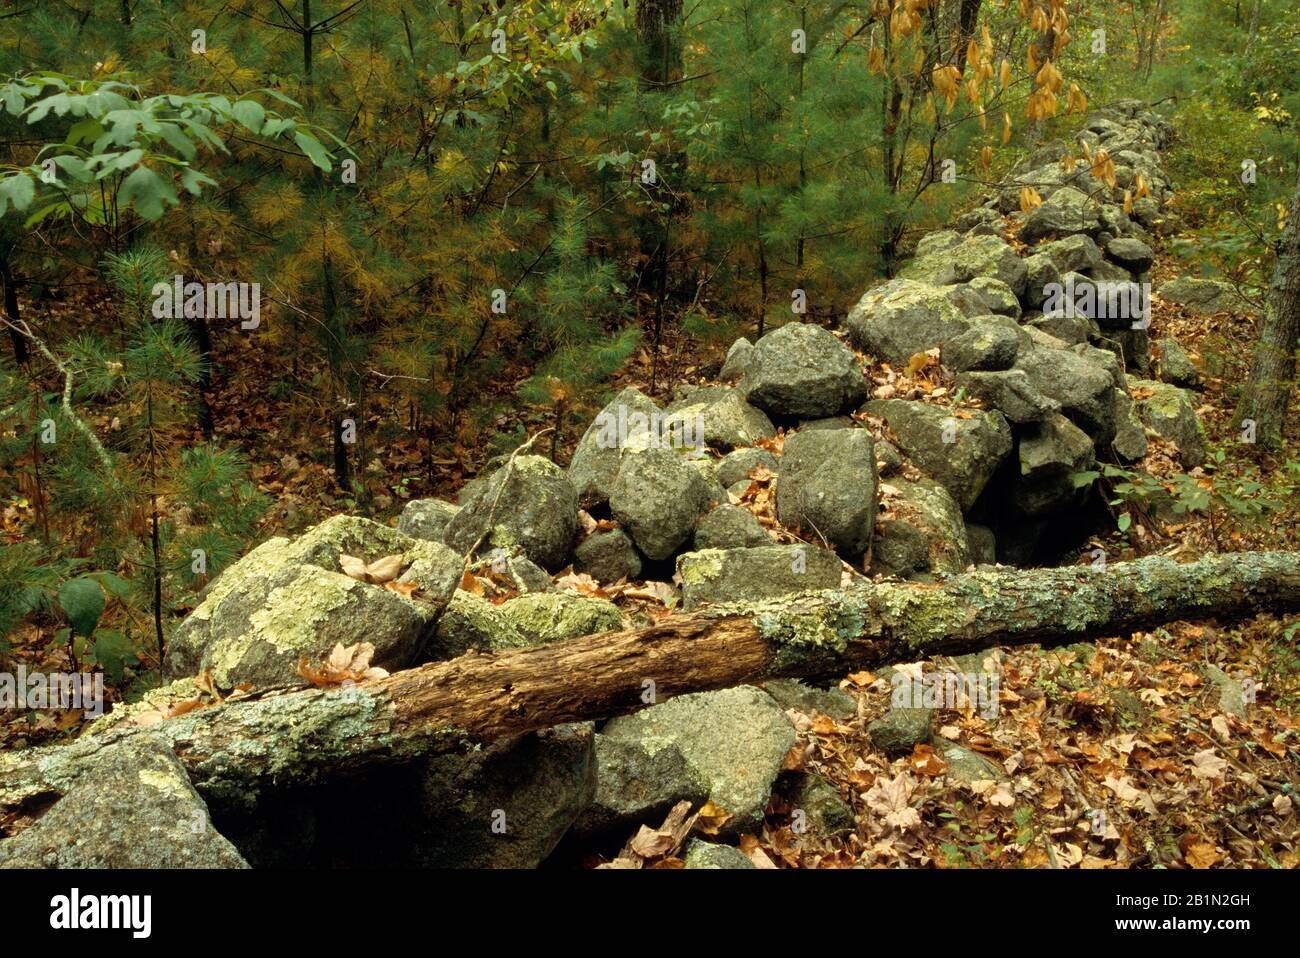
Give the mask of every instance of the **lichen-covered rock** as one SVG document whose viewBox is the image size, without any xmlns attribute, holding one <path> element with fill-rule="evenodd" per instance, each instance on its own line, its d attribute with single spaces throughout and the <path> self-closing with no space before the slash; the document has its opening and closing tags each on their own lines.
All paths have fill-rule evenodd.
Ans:
<svg viewBox="0 0 1300 958">
<path fill-rule="evenodd" d="M 399 594 L 343 575 L 304 565 L 271 577 L 264 605 L 255 608 L 239 603 L 240 595 L 229 596 L 215 611 L 210 626 L 211 637 L 201 658 L 200 671 L 211 671 L 215 683 L 224 689 L 246 684 L 262 687 L 301 681 L 296 668 L 303 657 L 315 665 L 337 644 L 349 646 L 369 641 L 376 649 L 370 664 L 393 671 L 410 665 L 432 633 L 436 616 L 433 610 Z"/>
<path fill-rule="evenodd" d="M 966 531 L 960 507 L 940 483 L 925 479 L 914 482 L 898 478 L 886 485 L 873 548 L 871 571 L 907 577 L 918 572 L 930 574 L 951 574 L 963 570 L 970 560 Z"/>
<path fill-rule="evenodd" d="M 786 796 L 791 809 L 791 814 L 799 819 L 807 830 L 820 837 L 837 837 L 853 831 L 857 824 L 851 807 L 841 796 L 839 787 L 815 772 L 805 771 L 793 774 Z"/>
<path fill-rule="evenodd" d="M 739 482 L 748 481 L 752 472 L 760 468 L 776 473 L 778 469 L 778 459 L 766 449 L 755 447 L 746 447 L 734 450 L 723 458 L 718 464 L 716 470 L 716 478 L 725 487 L 729 487 Z"/>
<path fill-rule="evenodd" d="M 622 625 L 622 617 L 617 607 L 607 600 L 564 592 L 527 593 L 506 601 L 499 608 L 503 617 L 530 644 L 551 642 L 620 629 Z"/>
<path fill-rule="evenodd" d="M 898 400 L 874 400 L 864 405 L 863 410 L 869 414 L 883 418 L 897 437 L 900 448 L 923 471 L 937 480 L 948 490 L 964 512 L 972 506 L 1001 461 L 1012 449 L 1011 427 L 1000 412 L 961 410 L 960 416 L 951 408 L 916 401 Z"/>
<path fill-rule="evenodd" d="M 976 565 L 991 565 L 997 562 L 996 538 L 993 530 L 984 525 L 973 523 L 966 523 L 966 530 L 971 562 Z"/>
<path fill-rule="evenodd" d="M 1102 228 L 1097 204 L 1088 196 L 1071 186 L 1064 186 L 1057 190 L 1042 204 L 1029 213 L 1019 233 L 1021 241 L 1032 244 L 1051 236 L 1062 237 L 1079 233 L 1094 234 Z"/>
<path fill-rule="evenodd" d="M 729 349 L 719 375 L 719 379 L 724 382 L 734 382 L 742 378 L 746 371 L 750 360 L 752 356 L 753 346 L 747 339 L 742 338 L 735 341 Z"/>
<path fill-rule="evenodd" d="M 1039 309 L 1048 297 L 1050 289 L 1062 283 L 1061 271 L 1052 258 L 1042 253 L 1037 253 L 1024 259 L 1027 271 L 1025 294 L 1023 298 L 1026 306 L 1031 309 Z"/>
<path fill-rule="evenodd" d="M 173 677 L 195 674 L 202 669 L 212 669 L 217 684 L 226 688 L 245 683 L 265 685 L 300 681 L 296 666 L 303 655 L 315 663 L 339 641 L 348 646 L 367 641 L 375 646 L 374 665 L 390 669 L 405 667 L 421 649 L 460 578 L 461 558 L 440 543 L 408 537 L 386 526 L 358 517 L 334 516 L 293 540 L 269 539 L 230 567 L 211 585 L 203 601 L 177 629 L 168 648 L 167 671 Z M 389 555 L 400 555 L 406 568 L 397 581 L 419 585 L 410 597 L 342 575 L 338 561 L 345 554 L 370 562 Z"/>
<path fill-rule="evenodd" d="M 1026 325 L 1046 333 L 1065 344 L 1070 345 L 1086 343 L 1091 336 L 1100 334 L 1100 329 L 1095 320 L 1078 314 L 1070 315 L 1058 310 L 1029 318 Z"/>
<path fill-rule="evenodd" d="M 594 532 L 574 549 L 574 567 L 576 572 L 588 574 L 601 583 L 614 583 L 621 579 L 634 580 L 641 574 L 642 562 L 630 538 L 620 528 Z"/>
<path fill-rule="evenodd" d="M 858 710 L 854 698 L 838 687 L 820 688 L 807 685 L 797 679 L 775 679 L 763 683 L 763 689 L 785 710 L 793 709 L 810 716 L 820 714 L 842 721 L 852 718 Z"/>
<path fill-rule="evenodd" d="M 683 860 L 686 870 L 718 870 L 753 869 L 757 867 L 737 847 L 707 842 L 697 839 L 689 839 L 683 853 Z"/>
<path fill-rule="evenodd" d="M 703 476 L 677 453 L 667 449 L 648 449 L 624 457 L 611 491 L 609 501 L 612 514 L 643 554 L 654 561 L 668 558 L 691 537 L 698 520 L 705 512 L 713 499 L 713 489 Z"/>
<path fill-rule="evenodd" d="M 768 439 L 775 435 L 775 428 L 769 418 L 759 409 L 745 401 L 736 390 L 727 389 L 719 393 L 698 394 L 669 406 L 665 420 L 669 428 L 676 422 L 682 422 L 690 428 L 690 435 L 696 436 L 702 444 L 725 452 L 740 446 L 749 446 L 761 439 Z"/>
<path fill-rule="evenodd" d="M 397 523 L 397 532 L 416 538 L 434 541 L 441 541 L 446 526 L 460 510 L 460 506 L 437 499 L 413 499 L 404 507 Z"/>
<path fill-rule="evenodd" d="M 520 552 L 548 571 L 555 571 L 564 565 L 573 544 L 576 529 L 578 502 L 574 486 L 563 469 L 541 456 L 526 455 L 518 457 L 491 475 L 485 484 L 479 487 L 445 529 L 444 538 L 448 545 L 464 554 L 478 543 L 481 551 L 499 548 L 508 553 Z"/>
<path fill-rule="evenodd" d="M 928 708 L 903 708 L 893 707 L 881 718 L 868 724 L 868 734 L 876 747 L 891 757 L 910 755 L 915 745 L 929 741 L 932 710 Z"/>
<path fill-rule="evenodd" d="M 795 739 L 793 728 L 777 703 L 759 689 L 746 686 L 718 691 L 683 695 L 631 715 L 611 719 L 601 734 L 612 741 L 637 741 L 649 752 L 674 745 L 708 785 L 710 799 L 733 816 L 722 826 L 723 834 L 733 834 L 761 823 L 774 782 Z"/>
<path fill-rule="evenodd" d="M 1151 380 L 1135 380 L 1130 381 L 1139 417 L 1146 427 L 1159 436 L 1174 443 L 1178 448 L 1180 462 L 1188 469 L 1203 464 L 1206 454 L 1203 432 L 1189 392 L 1172 385 Z"/>
<path fill-rule="evenodd" d="M 1088 436 L 1063 415 L 1053 413 L 1043 421 L 1028 428 L 1019 441 L 1020 478 L 1015 495 L 1017 505 L 1029 515 L 1040 515 L 1061 509 L 1078 500 L 1080 493 L 1072 478 L 1073 473 L 1081 471 L 1093 462 L 1094 446 Z"/>
<path fill-rule="evenodd" d="M 790 323 L 763 336 L 755 346 L 749 366 L 738 387 L 749 403 L 773 416 L 791 418 L 814 418 L 835 415 L 855 405 L 866 394 L 863 374 L 856 355 L 822 327 L 804 323 Z"/>
<path fill-rule="evenodd" d="M 651 738 L 609 736 L 597 733 L 595 748 L 596 772 L 596 791 L 592 802 L 575 825 L 575 832 L 584 836 L 615 832 L 633 833 L 641 824 L 657 827 L 671 808 L 683 799 L 695 806 L 701 806 L 709 798 L 710 784 L 686 758 L 676 744 Z"/>
<path fill-rule="evenodd" d="M 207 805 L 194 789 L 184 769 L 165 742 L 142 733 L 108 746 L 96 755 L 93 769 L 80 775 L 64 795 L 35 822 L 11 838 L 0 840 L 0 868 L 127 869 L 248 868 L 237 849 L 212 826 Z"/>
<path fill-rule="evenodd" d="M 1087 235 L 1077 234 L 1038 246 L 1036 255 L 1045 256 L 1050 259 L 1061 275 L 1072 272 L 1083 273 L 1101 264 L 1103 260 L 1101 250 L 1093 239 Z"/>
<path fill-rule="evenodd" d="M 626 451 L 646 448 L 650 445 L 652 432 L 662 420 L 663 412 L 654 402 L 634 387 L 626 387 L 599 412 L 576 447 L 568 469 L 568 474 L 582 508 L 591 508 L 607 502 L 623 456 Z"/>
<path fill-rule="evenodd" d="M 841 578 L 841 562 L 834 553 L 813 545 L 773 545 L 736 549 L 712 549 L 686 553 L 677 558 L 677 573 L 682 578 L 683 608 L 690 611 L 703 603 L 724 603 L 765 599 L 805 592 L 838 588 Z"/>
<path fill-rule="evenodd" d="M 929 284 L 900 278 L 869 290 L 851 310 L 845 322 L 845 327 L 854 343 L 868 352 L 895 365 L 906 364 L 912 355 L 941 346 L 968 328 L 965 316 L 943 289 Z"/>
<path fill-rule="evenodd" d="M 1167 383 L 1184 388 L 1195 389 L 1201 386 L 1201 378 L 1199 372 L 1182 346 L 1177 340 L 1167 337 L 1158 340 L 1157 345 L 1160 353 L 1159 366 L 1160 378 Z"/>
<path fill-rule="evenodd" d="M 860 555 L 870 545 L 876 508 L 876 463 L 871 435 L 864 429 L 801 430 L 786 436 L 777 484 L 778 517 L 784 526 L 801 529 L 810 536 L 821 538 L 846 555 Z"/>
<path fill-rule="evenodd" d="M 1039 393 L 1058 402 L 1062 412 L 1086 432 L 1102 447 L 1114 438 L 1115 429 L 1114 410 L 1109 390 L 1115 385 L 1113 377 L 1107 369 L 1091 359 L 1061 348 L 1037 348 L 1030 350 L 1022 350 L 1017 359 L 1016 367 L 1025 371 L 1032 385 Z"/>
<path fill-rule="evenodd" d="M 1106 244 L 1106 255 L 1114 262 L 1130 272 L 1143 273 L 1150 269 L 1154 261 L 1154 253 L 1150 246 L 1138 239 L 1129 237 L 1117 237 Z"/>
<path fill-rule="evenodd" d="M 970 281 L 969 286 L 979 295 L 986 305 L 986 312 L 1018 318 L 1022 311 L 1018 296 L 1005 281 L 990 276 L 977 276 Z"/>
<path fill-rule="evenodd" d="M 1131 462 L 1139 461 L 1147 455 L 1148 447 L 1145 430 L 1137 414 L 1136 407 L 1129 393 L 1120 389 L 1114 389 L 1112 394 L 1116 431 L 1111 447 L 1122 461 Z"/>
<path fill-rule="evenodd" d="M 1012 330 L 989 324 L 973 327 L 950 340 L 943 346 L 941 356 L 943 363 L 955 372 L 974 371 L 996 371 L 1009 369 L 1015 361 L 1019 347 L 1019 337 Z"/>
<path fill-rule="evenodd" d="M 988 758 L 963 746 L 939 736 L 931 738 L 935 751 L 948 766 L 947 771 L 948 777 L 958 781 L 969 783 L 980 781 L 1006 781 L 1008 776 L 1002 767 Z"/>
<path fill-rule="evenodd" d="M 701 521 L 694 534 L 694 546 L 696 550 L 739 548 L 772 544 L 773 540 L 749 509 L 723 502 L 710 511 Z"/>
<path fill-rule="evenodd" d="M 500 607 L 477 595 L 457 589 L 438 622 L 433 639 L 427 645 L 424 658 L 433 662 L 455 658 L 471 650 L 494 651 L 524 647 L 531 644 L 504 615 Z"/>
<path fill-rule="evenodd" d="M 1163 300 L 1184 306 L 1193 313 L 1204 314 L 1228 311 L 1240 313 L 1255 309 L 1236 289 L 1231 283 L 1220 280 L 1181 276 L 1162 285 L 1157 292 Z"/>
<path fill-rule="evenodd" d="M 1027 374 L 1022 369 L 1010 369 L 1003 371 L 976 371 L 957 374 L 955 378 L 956 384 L 970 395 L 983 401 L 986 407 L 1000 411 L 1012 423 L 1021 424 L 1039 421 L 1060 408 L 1059 403 L 1045 396 L 1034 387 Z"/>
<path fill-rule="evenodd" d="M 907 264 L 898 274 L 902 279 L 912 279 L 938 286 L 969 282 L 979 277 L 987 277 L 999 280 L 1007 285 L 1018 298 L 1025 292 L 1027 268 L 1013 248 L 998 235 L 977 235 L 965 239 L 960 245 L 918 257 Z"/>
</svg>

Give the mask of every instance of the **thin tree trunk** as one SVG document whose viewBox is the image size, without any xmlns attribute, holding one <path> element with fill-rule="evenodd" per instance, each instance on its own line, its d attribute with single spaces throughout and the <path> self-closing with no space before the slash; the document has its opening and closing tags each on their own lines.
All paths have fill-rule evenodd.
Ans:
<svg viewBox="0 0 1300 958">
<path fill-rule="evenodd" d="M 723 606 L 671 617 L 649 626 L 493 654 L 471 653 L 347 688 L 302 690 L 197 710 L 147 726 L 121 726 L 67 745 L 0 754 L 0 830 L 13 831 L 68 789 L 81 771 L 94 769 L 98 752 L 107 744 L 135 735 L 159 735 L 188 769 L 196 787 L 207 796 L 249 802 L 263 786 L 289 787 L 383 762 L 399 762 L 565 723 L 627 714 L 643 708 L 647 680 L 654 682 L 654 700 L 785 676 L 832 677 L 889 663 L 1022 643 L 1064 644 L 1100 635 L 1121 634 L 1173 620 L 1211 616 L 1222 620 L 1264 612 L 1300 610 L 1300 551 L 1213 556 L 1185 565 L 1160 556 L 1113 564 L 1104 572 L 1083 566 L 1041 570 L 1003 569 L 958 575 L 939 585 L 877 583 L 754 605 Z"/>
<path fill-rule="evenodd" d="M 1234 416 L 1234 422 L 1242 429 L 1247 421 L 1253 421 L 1257 444 L 1272 451 L 1281 447 L 1290 395 L 1296 379 L 1296 352 L 1300 342 L 1300 183 L 1291 201 L 1287 220 L 1277 251 L 1277 257 L 1251 368 Z"/>
<path fill-rule="evenodd" d="M 4 307 L 6 317 L 10 324 L 9 333 L 15 361 L 19 366 L 25 366 L 29 362 L 30 352 L 26 340 L 15 327 L 20 322 L 20 311 L 17 293 L 17 285 L 7 257 L 0 259 L 0 283 L 3 283 Z"/>
</svg>

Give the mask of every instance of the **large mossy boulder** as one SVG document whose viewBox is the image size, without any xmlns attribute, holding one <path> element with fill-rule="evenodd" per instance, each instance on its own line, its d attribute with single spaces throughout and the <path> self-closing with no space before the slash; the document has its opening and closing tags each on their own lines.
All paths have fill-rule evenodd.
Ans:
<svg viewBox="0 0 1300 958">
<path fill-rule="evenodd" d="M 565 564 L 573 544 L 576 530 L 578 502 L 574 486 L 565 471 L 542 456 L 526 455 L 516 457 L 494 473 L 470 495 L 460 512 L 447 524 L 443 538 L 449 546 L 463 554 L 478 544 L 480 551 L 500 549 L 508 553 L 519 552 L 546 570 L 554 572 Z"/>
<path fill-rule="evenodd" d="M 966 239 L 958 245 L 948 249 L 932 251 L 909 262 L 899 273 L 899 277 L 939 286 L 969 282 L 981 277 L 996 279 L 1005 284 L 1018 297 L 1024 294 L 1027 277 L 1027 267 L 1012 247 L 997 235 L 977 235 Z"/>
<path fill-rule="evenodd" d="M 404 507 L 397 523 L 397 531 L 410 537 L 435 541 L 441 541 L 447 525 L 460 511 L 460 506 L 438 499 L 430 498 L 412 500 Z"/>
<path fill-rule="evenodd" d="M 865 394 L 865 383 L 860 363 L 852 351 L 830 333 L 818 326 L 804 323 L 790 323 L 760 338 L 755 347 L 745 374 L 738 387 L 748 401 L 773 417 L 803 419 L 833 416 L 855 406 Z"/>
<path fill-rule="evenodd" d="M 654 561 L 668 558 L 692 537 L 698 520 L 708 509 L 715 496 L 714 486 L 677 451 L 651 448 L 625 456 L 610 492 L 609 505 L 614 517 L 644 555 Z"/>
<path fill-rule="evenodd" d="M 680 422 L 683 426 L 682 434 L 690 436 L 696 449 L 705 446 L 725 452 L 738 447 L 750 446 L 760 440 L 775 436 L 775 428 L 766 414 L 746 401 L 737 390 L 723 388 L 719 390 L 702 390 L 669 406 L 666 417 L 667 429 Z"/>
<path fill-rule="evenodd" d="M 838 588 L 841 580 L 841 560 L 831 551 L 808 545 L 772 545 L 747 548 L 710 549 L 686 553 L 677 558 L 677 572 L 682 580 L 683 608 L 689 611 L 703 603 L 725 603 L 763 600 L 805 592 Z"/>
<path fill-rule="evenodd" d="M 970 552 L 961 509 L 946 488 L 936 481 L 923 479 L 915 482 L 897 478 L 885 484 L 881 512 L 876 523 L 876 536 L 872 551 L 872 571 L 906 577 L 916 574 L 951 574 L 961 571 L 970 561 Z"/>
<path fill-rule="evenodd" d="M 135 869 L 248 868 L 238 850 L 212 826 L 207 805 L 194 789 L 184 769 L 164 740 L 142 733 L 102 748 L 95 756 L 93 769 L 83 772 L 37 820 L 15 836 L 0 841 L 0 868 Z"/>
<path fill-rule="evenodd" d="M 1206 456 L 1204 433 L 1196 413 L 1192 393 L 1173 385 L 1152 380 L 1133 379 L 1130 383 L 1139 417 L 1144 425 L 1155 434 L 1175 444 L 1182 465 L 1189 469 L 1202 464 Z"/>
<path fill-rule="evenodd" d="M 592 802 L 575 825 L 575 832 L 584 836 L 613 833 L 632 834 L 640 824 L 656 828 L 672 807 L 684 799 L 697 807 L 708 800 L 711 784 L 674 743 L 660 741 L 651 737 L 613 736 L 597 733 L 595 749 L 596 771 L 596 791 Z"/>
<path fill-rule="evenodd" d="M 857 346 L 879 358 L 895 365 L 905 365 L 912 355 L 942 346 L 968 329 L 965 316 L 945 289 L 928 283 L 899 278 L 868 291 L 851 310 L 845 322 L 850 337 Z M 981 298 L 980 309 L 986 310 Z"/>
<path fill-rule="evenodd" d="M 583 540 L 574 550 L 574 569 L 578 572 L 590 575 L 600 583 L 615 583 L 621 579 L 634 580 L 641 574 L 642 568 L 641 558 L 630 538 L 620 528 L 596 531 Z"/>
<path fill-rule="evenodd" d="M 1020 439 L 1018 448 L 1020 476 L 1015 495 L 1017 506 L 1027 514 L 1037 516 L 1060 510 L 1079 500 L 1082 495 L 1072 476 L 1093 463 L 1094 447 L 1088 436 L 1063 415 L 1053 414 L 1042 422 L 1030 427 Z"/>
<path fill-rule="evenodd" d="M 500 608 L 507 622 L 531 644 L 552 642 L 620 629 L 623 625 L 621 613 L 614 604 L 605 599 L 565 592 L 528 593 L 506 601 Z"/>
<path fill-rule="evenodd" d="M 786 437 L 777 484 L 778 517 L 784 526 L 801 529 L 807 537 L 824 540 L 841 553 L 851 556 L 861 555 L 870 545 L 876 510 L 876 461 L 872 437 L 865 428 L 826 429 L 802 429 Z"/>
<path fill-rule="evenodd" d="M 1081 355 L 1068 349 L 1040 347 L 1021 352 L 1015 367 L 1024 371 L 1035 390 L 1058 403 L 1061 411 L 1092 438 L 1100 447 L 1109 444 L 1115 435 L 1115 412 L 1111 391 L 1116 384 L 1113 372 L 1091 355 Z"/>
<path fill-rule="evenodd" d="M 711 510 L 701 521 L 694 534 L 694 546 L 695 550 L 741 548 L 772 544 L 773 539 L 750 510 L 728 503 L 721 503 Z"/>
<path fill-rule="evenodd" d="M 663 410 L 635 387 L 625 387 L 597 414 L 576 447 L 568 469 L 568 474 L 582 508 L 593 508 L 607 502 L 625 452 L 649 447 L 663 417 Z"/>
<path fill-rule="evenodd" d="M 275 538 L 263 543 L 226 570 L 210 585 L 202 602 L 179 626 L 169 642 L 166 665 L 173 679 L 211 669 L 218 684 L 227 688 L 242 684 L 269 685 L 300 681 L 296 667 L 302 656 L 315 663 L 338 642 L 348 646 L 368 641 L 376 648 L 372 664 L 389 669 L 403 668 L 417 656 L 459 581 L 462 569 L 461 558 L 441 543 L 412 538 L 388 527 L 359 517 L 335 516 L 293 540 Z M 340 558 L 345 555 L 370 563 L 387 556 L 400 556 L 402 570 L 396 581 L 418 586 L 409 597 L 341 574 Z"/>
<path fill-rule="evenodd" d="M 874 400 L 864 405 L 863 410 L 870 415 L 883 418 L 898 439 L 898 445 L 921 470 L 941 483 L 949 492 L 964 512 L 972 506 L 1001 462 L 1012 449 L 1012 437 L 1009 423 L 999 411 L 959 410 L 918 401 L 896 400 Z"/>
<path fill-rule="evenodd" d="M 1071 186 L 1065 186 L 1058 189 L 1043 203 L 1028 214 L 1018 236 L 1023 242 L 1032 244 L 1049 237 L 1063 237 L 1075 234 L 1087 234 L 1095 236 L 1101 229 L 1101 219 L 1097 203 L 1087 195 Z"/>
<path fill-rule="evenodd" d="M 794 729 L 779 706 L 769 695 L 754 687 L 746 686 L 718 691 L 683 695 L 631 715 L 614 718 L 600 733 L 609 740 L 637 743 L 648 753 L 674 746 L 707 784 L 710 800 L 732 816 L 722 825 L 722 834 L 732 834 L 755 827 L 762 821 L 774 783 L 795 738 Z"/>
</svg>

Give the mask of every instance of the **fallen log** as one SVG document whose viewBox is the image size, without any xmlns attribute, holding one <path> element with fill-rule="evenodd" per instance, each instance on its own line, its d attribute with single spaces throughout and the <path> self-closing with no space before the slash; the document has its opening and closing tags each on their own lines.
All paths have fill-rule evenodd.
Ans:
<svg viewBox="0 0 1300 958">
<path fill-rule="evenodd" d="M 102 748 L 131 735 L 160 735 L 186 768 L 200 793 L 229 802 L 252 802 L 261 788 L 299 785 L 376 762 L 398 762 L 563 723 L 626 714 L 673 696 L 781 677 L 824 678 L 901 661 L 1023 643 L 1054 645 L 1196 617 L 1234 618 L 1265 611 L 1300 611 L 1300 551 L 1216 556 L 1183 565 L 1159 556 L 1112 564 L 1102 572 L 1089 567 L 983 570 L 958 575 L 936 585 L 874 583 L 764 602 L 706 608 L 643 627 L 497 654 L 471 653 L 347 688 L 299 690 L 197 710 L 147 727 L 120 727 L 64 745 L 0 755 L 0 830 L 15 830 L 66 791 Z"/>
</svg>

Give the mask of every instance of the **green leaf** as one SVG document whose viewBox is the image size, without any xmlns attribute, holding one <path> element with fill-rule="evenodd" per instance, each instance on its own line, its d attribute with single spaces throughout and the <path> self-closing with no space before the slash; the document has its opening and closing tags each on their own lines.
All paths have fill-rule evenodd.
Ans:
<svg viewBox="0 0 1300 958">
<path fill-rule="evenodd" d="M 178 202 L 178 197 L 172 185 L 147 167 L 140 166 L 124 180 L 118 194 L 119 205 L 124 206 L 132 205 L 141 216 L 149 220 L 155 220 L 161 217 L 167 203 L 174 205 Z"/>
<path fill-rule="evenodd" d="M 316 166 L 324 171 L 330 171 L 332 167 L 328 153 L 316 138 L 300 130 L 295 130 L 294 135 L 295 142 L 302 151 L 312 162 Z"/>
<path fill-rule="evenodd" d="M 83 577 L 66 581 L 60 586 L 58 595 L 59 603 L 73 629 L 80 635 L 91 636 L 105 608 L 104 594 L 99 584 L 92 579 Z"/>
<path fill-rule="evenodd" d="M 35 195 L 35 182 L 26 172 L 21 171 L 0 181 L 0 216 L 4 213 L 9 203 L 12 203 L 16 211 L 25 211 L 31 204 Z"/>
<path fill-rule="evenodd" d="M 1127 512 L 1119 516 L 1117 520 L 1117 525 L 1120 532 L 1126 532 L 1130 527 L 1132 522 L 1131 517 Z"/>
<path fill-rule="evenodd" d="M 120 630 L 106 629 L 97 633 L 93 646 L 92 655 L 95 662 L 101 666 L 109 681 L 118 682 L 123 681 L 125 665 L 135 658 L 135 650 L 131 641 Z"/>
<path fill-rule="evenodd" d="M 253 133 L 260 133 L 265 117 L 265 109 L 257 102 L 253 100 L 240 100 L 233 105 L 232 112 L 235 119 Z"/>
</svg>

